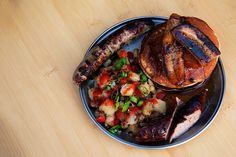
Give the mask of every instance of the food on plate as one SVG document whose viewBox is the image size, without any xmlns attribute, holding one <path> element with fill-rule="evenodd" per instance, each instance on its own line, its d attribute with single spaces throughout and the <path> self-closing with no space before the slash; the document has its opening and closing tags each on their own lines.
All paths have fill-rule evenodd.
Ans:
<svg viewBox="0 0 236 157">
<path fill-rule="evenodd" d="M 138 60 L 136 50 L 133 52 L 128 52 L 124 50 L 120 50 L 116 58 L 107 64 L 101 67 L 99 75 L 95 78 L 94 86 L 89 89 L 90 106 L 95 108 L 95 114 L 97 122 L 104 124 L 107 129 L 113 134 L 118 134 L 122 131 L 129 133 L 137 142 L 145 142 L 164 141 L 168 140 L 171 132 L 171 140 L 177 137 L 187 130 L 199 119 L 203 104 L 205 105 L 205 101 L 203 101 L 202 94 L 200 98 L 195 97 L 191 100 L 183 107 L 184 102 L 179 98 L 158 89 L 155 85 L 142 71 L 138 64 Z M 186 121 L 182 120 L 187 117 Z M 170 130 L 175 127 L 172 132 Z M 181 129 L 178 129 L 180 125 Z M 176 112 L 178 113 L 176 117 Z"/>
<path fill-rule="evenodd" d="M 165 115 L 157 116 L 151 116 L 144 121 L 142 123 L 140 129 L 136 135 L 135 139 L 140 142 L 150 142 L 163 141 L 168 139 L 169 133 L 172 123 L 174 117 L 177 110 L 182 104 L 183 102 L 177 98 L 175 98 L 177 99 L 169 103 L 168 107 L 168 111 Z"/>
<path fill-rule="evenodd" d="M 177 115 L 174 122 L 173 132 L 171 133 L 169 141 L 171 142 L 172 140 L 177 138 L 184 133 L 198 121 L 201 115 L 203 110 L 206 103 L 206 93 L 207 91 L 205 90 L 198 95 L 191 98 L 180 110 L 177 114 Z"/>
<path fill-rule="evenodd" d="M 142 143 L 170 141 L 171 142 L 183 134 L 193 126 L 200 118 L 202 113 L 207 105 L 206 98 L 207 87 L 204 86 L 195 90 L 190 94 L 183 89 L 189 87 L 204 81 L 210 76 L 216 65 L 220 53 L 218 40 L 213 31 L 204 21 L 194 17 L 188 17 L 172 14 L 166 22 L 155 26 L 150 23 L 142 22 L 133 22 L 121 28 L 91 50 L 91 54 L 82 62 L 76 70 L 73 79 L 78 86 L 92 75 L 93 83 L 88 88 L 88 94 L 90 102 L 90 106 L 93 110 L 97 122 L 102 124 L 105 127 L 113 134 L 119 134 L 124 133 L 132 136 L 135 141 Z M 127 51 L 121 47 L 148 30 L 149 30 L 142 41 L 140 50 L 136 48 L 132 51 Z M 171 89 L 182 89 L 185 93 L 178 93 L 177 91 L 167 92 L 164 87 Z"/>
<path fill-rule="evenodd" d="M 99 123 L 103 123 L 113 133 L 117 132 L 120 129 L 127 129 L 134 128 L 131 130 L 137 130 L 138 124 L 155 112 L 158 115 L 166 115 L 167 106 L 166 102 L 163 100 L 165 96 L 165 92 L 156 89 L 153 83 L 141 70 L 138 64 L 137 53 L 137 50 L 134 50 L 136 53 L 132 52 L 127 52 L 124 50 L 119 51 L 116 59 L 100 69 L 101 72 L 95 79 L 94 87 L 89 89 L 90 106 L 96 108 L 96 118 Z M 114 127 L 117 129 L 112 129 Z"/>
<path fill-rule="evenodd" d="M 180 24 L 180 18 L 178 15 L 174 14 L 169 18 L 169 19 L 166 24 L 166 28 L 165 29 L 162 41 L 162 49 L 161 51 L 163 59 L 163 65 L 165 69 L 166 75 L 169 80 L 171 83 L 179 85 L 183 83 L 184 79 L 184 69 L 183 52 L 182 47 L 178 45 L 177 44 L 176 39 L 175 41 L 171 33 L 171 31 L 172 29 Z"/>
<path fill-rule="evenodd" d="M 152 23 L 137 22 L 133 22 L 115 32 L 113 35 L 108 37 L 104 42 L 97 45 L 96 47 L 91 50 L 91 54 L 86 58 L 84 60 L 77 68 L 73 77 L 74 82 L 79 85 L 80 84 L 84 81 L 98 69 L 113 53 L 120 49 L 123 45 L 128 43 L 133 39 L 142 34 L 152 27 Z"/>
<path fill-rule="evenodd" d="M 219 48 L 219 44 L 218 40 L 213 31 L 205 22 L 197 18 L 193 17 L 188 17 L 180 16 L 176 14 L 172 14 L 166 23 L 156 26 L 147 34 L 142 43 L 141 50 L 139 54 L 139 62 L 142 69 L 147 76 L 152 80 L 162 86 L 169 88 L 180 88 L 189 87 L 201 82 L 205 81 L 211 74 L 215 67 L 220 53 L 218 49 Z"/>
<path fill-rule="evenodd" d="M 201 32 L 198 28 L 194 27 L 189 24 L 184 24 L 178 26 L 172 30 L 172 33 L 176 40 L 177 40 L 191 52 L 193 53 L 193 57 L 194 55 L 198 60 L 204 64 L 208 63 L 209 62 L 213 59 L 219 55 L 220 55 L 220 51 L 219 50 L 209 38 Z"/>
</svg>

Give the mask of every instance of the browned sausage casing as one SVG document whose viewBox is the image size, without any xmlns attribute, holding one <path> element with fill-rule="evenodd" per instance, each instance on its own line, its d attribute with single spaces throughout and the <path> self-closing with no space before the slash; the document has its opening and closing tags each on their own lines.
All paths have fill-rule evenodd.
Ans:
<svg viewBox="0 0 236 157">
<path fill-rule="evenodd" d="M 126 44 L 149 29 L 152 25 L 151 23 L 137 22 L 133 22 L 120 29 L 103 41 L 102 44 L 97 45 L 96 47 L 91 50 L 91 54 L 86 58 L 82 61 L 82 62 L 77 68 L 74 74 L 73 78 L 74 82 L 78 85 L 82 83 L 84 81 L 104 63 L 112 54 L 118 50 L 125 44 Z"/>
</svg>

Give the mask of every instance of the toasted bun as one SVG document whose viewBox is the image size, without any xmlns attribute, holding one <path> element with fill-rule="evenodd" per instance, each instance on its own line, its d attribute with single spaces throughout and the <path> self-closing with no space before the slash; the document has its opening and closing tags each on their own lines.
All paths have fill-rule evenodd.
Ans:
<svg viewBox="0 0 236 157">
<path fill-rule="evenodd" d="M 165 23 L 155 27 L 152 31 L 147 34 L 142 43 L 141 48 L 139 55 L 139 62 L 141 67 L 148 77 L 158 84 L 168 88 L 183 88 L 191 86 L 196 84 L 202 82 L 208 78 L 214 69 L 216 65 L 218 58 L 213 59 L 208 63 L 202 66 L 195 57 L 186 49 L 183 50 L 183 54 L 185 77 L 185 81 L 180 85 L 176 85 L 171 83 L 168 79 L 165 72 L 163 65 L 162 52 L 161 54 L 162 48 L 162 42 L 166 24 Z M 219 42 L 216 36 L 213 31 L 206 22 L 197 18 L 193 17 L 184 17 L 185 21 L 192 25 L 196 27 L 206 35 L 215 45 L 215 46 L 219 48 Z"/>
</svg>

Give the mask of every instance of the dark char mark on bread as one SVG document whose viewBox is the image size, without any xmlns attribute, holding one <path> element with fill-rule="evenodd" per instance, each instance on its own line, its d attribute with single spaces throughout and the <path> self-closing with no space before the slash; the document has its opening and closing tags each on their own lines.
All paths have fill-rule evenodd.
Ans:
<svg viewBox="0 0 236 157">
<path fill-rule="evenodd" d="M 221 54 L 219 50 L 210 39 L 197 28 L 189 24 L 183 24 L 176 27 L 171 31 L 174 38 L 178 41 L 192 53 L 198 60 L 204 64 L 208 63 L 210 61 L 214 58 Z"/>
</svg>

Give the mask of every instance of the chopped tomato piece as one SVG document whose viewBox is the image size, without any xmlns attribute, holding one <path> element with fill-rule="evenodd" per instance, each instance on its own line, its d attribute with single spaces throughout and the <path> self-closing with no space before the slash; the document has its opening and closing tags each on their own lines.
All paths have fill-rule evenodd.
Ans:
<svg viewBox="0 0 236 157">
<path fill-rule="evenodd" d="M 130 113 L 126 114 L 125 118 L 125 122 L 123 124 L 124 127 L 128 127 L 128 125 L 132 125 L 137 123 L 138 121 L 138 117 L 137 119 L 138 114 L 137 114 L 139 110 L 139 108 L 137 107 L 131 107 L 129 108 L 129 112 Z"/>
<path fill-rule="evenodd" d="M 145 97 L 143 93 L 137 88 L 135 88 L 134 95 L 142 98 Z"/>
<path fill-rule="evenodd" d="M 103 88 L 110 83 L 109 82 L 110 77 L 108 73 L 109 72 L 103 72 L 100 76 L 98 84 L 99 88 Z"/>
<path fill-rule="evenodd" d="M 155 98 L 152 98 L 148 99 L 148 101 L 154 104 L 157 104 L 158 102 L 159 101 Z"/>
<path fill-rule="evenodd" d="M 127 83 L 127 78 L 121 78 L 119 82 L 120 85 L 123 85 Z"/>
<path fill-rule="evenodd" d="M 112 95 L 112 91 L 111 90 L 107 91 L 108 90 L 103 90 L 102 97 L 104 98 L 108 98 Z"/>
<path fill-rule="evenodd" d="M 146 100 L 145 100 L 143 104 L 143 106 L 145 106 L 149 103 L 156 104 L 158 103 L 158 100 L 155 98 L 150 98 Z"/>
<path fill-rule="evenodd" d="M 163 100 L 166 95 L 166 93 L 164 92 L 159 92 L 156 94 L 156 98 L 159 99 Z"/>
<path fill-rule="evenodd" d="M 118 124 L 119 123 L 119 119 L 115 118 L 112 123 L 112 126 L 114 126 Z"/>
<path fill-rule="evenodd" d="M 126 65 L 127 69 L 128 70 L 132 71 L 132 69 L 131 65 Z"/>
<path fill-rule="evenodd" d="M 131 69 L 133 72 L 137 72 L 137 68 L 138 70 L 137 66 L 133 65 L 132 64 Z"/>
<path fill-rule="evenodd" d="M 137 85 L 137 83 L 135 82 L 131 84 L 127 84 L 123 85 L 120 92 L 122 96 L 132 96 Z"/>
<path fill-rule="evenodd" d="M 115 114 L 117 119 L 120 119 L 118 120 L 123 121 L 125 117 L 125 113 L 121 111 L 123 110 L 122 109 L 118 109 L 116 113 Z"/>
<path fill-rule="evenodd" d="M 143 103 L 142 107 L 144 108 L 149 102 L 148 100 L 145 100 Z"/>
<path fill-rule="evenodd" d="M 133 65 L 126 65 L 126 66 L 125 70 L 134 71 L 132 72 L 137 72 L 137 66 Z"/>
<path fill-rule="evenodd" d="M 92 95 L 93 93 L 93 97 L 96 101 L 97 98 L 101 96 L 102 92 L 100 89 L 96 88 L 96 90 L 95 88 L 93 92 Z"/>
<path fill-rule="evenodd" d="M 128 57 L 127 56 L 127 52 L 125 50 L 121 50 L 119 53 L 119 57 L 122 58 Z"/>
<path fill-rule="evenodd" d="M 104 115 L 100 116 L 96 118 L 97 122 L 102 123 L 104 123 L 106 119 Z"/>
<path fill-rule="evenodd" d="M 137 113 L 140 109 L 137 107 L 131 107 L 129 110 L 129 114 L 131 114 L 132 115 Z"/>
<path fill-rule="evenodd" d="M 115 102 L 115 101 L 110 99 L 106 99 L 102 104 L 106 106 L 114 106 Z"/>
<path fill-rule="evenodd" d="M 120 88 L 118 87 L 120 86 L 116 85 L 113 87 L 114 91 L 116 91 Z"/>
</svg>

